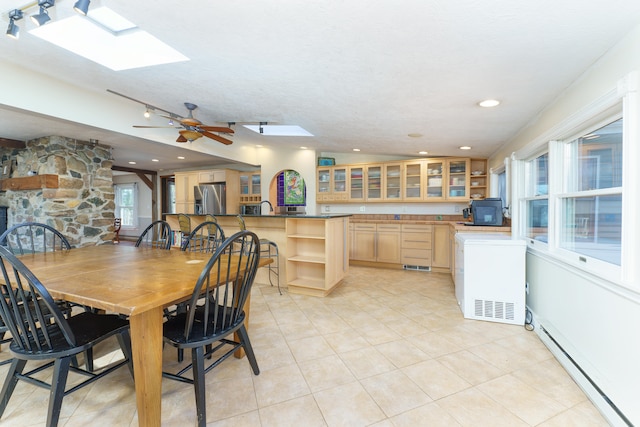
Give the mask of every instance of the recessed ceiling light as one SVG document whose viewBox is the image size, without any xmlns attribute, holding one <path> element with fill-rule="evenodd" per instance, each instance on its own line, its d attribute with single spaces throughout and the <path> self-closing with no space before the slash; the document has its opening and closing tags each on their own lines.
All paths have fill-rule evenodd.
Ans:
<svg viewBox="0 0 640 427">
<path fill-rule="evenodd" d="M 356 152 L 360 152 L 361 150 L 357 148 L 353 148 L 353 151 Z"/>
<path fill-rule="evenodd" d="M 500 101 L 493 99 L 487 99 L 489 100 L 485 100 L 478 103 L 479 106 L 488 108 L 490 107 L 494 107 L 500 104 Z"/>
<path fill-rule="evenodd" d="M 417 153 L 423 155 L 425 155 L 429 153 L 426 151 L 421 151 Z"/>
<path fill-rule="evenodd" d="M 186 158 L 182 156 L 178 156 L 177 158 L 181 160 L 184 160 Z"/>
<path fill-rule="evenodd" d="M 256 147 L 261 148 L 264 146 L 259 144 L 257 145 L 256 146 Z"/>
<path fill-rule="evenodd" d="M 464 150 L 469 150 L 473 147 L 469 146 L 460 146 L 459 149 Z"/>
<path fill-rule="evenodd" d="M 132 165 L 135 165 L 137 163 L 134 161 L 129 161 L 128 163 Z"/>
<path fill-rule="evenodd" d="M 159 162 L 159 160 L 157 159 L 152 159 L 152 162 Z"/>
<path fill-rule="evenodd" d="M 300 149 L 306 150 L 307 148 L 308 147 L 302 146 L 301 145 Z"/>
<path fill-rule="evenodd" d="M 417 138 L 423 136 L 421 133 L 409 133 L 408 136 L 412 138 Z"/>
</svg>

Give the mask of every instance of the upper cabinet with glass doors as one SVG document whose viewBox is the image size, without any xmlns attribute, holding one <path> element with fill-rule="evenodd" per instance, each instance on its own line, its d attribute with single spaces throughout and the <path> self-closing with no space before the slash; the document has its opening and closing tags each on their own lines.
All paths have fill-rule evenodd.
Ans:
<svg viewBox="0 0 640 427">
<path fill-rule="evenodd" d="M 402 186 L 402 177 L 401 175 L 402 163 L 390 163 L 384 165 L 384 199 L 390 201 L 401 201 L 403 193 L 401 188 Z"/>
<path fill-rule="evenodd" d="M 404 165 L 403 182 L 403 199 L 406 201 L 422 201 L 423 199 L 422 191 L 423 185 L 423 169 L 425 162 L 421 160 L 417 161 L 406 162 Z"/>
<path fill-rule="evenodd" d="M 358 164 L 334 166 L 322 166 L 317 168 L 317 202 L 322 203 L 334 202 L 343 203 L 374 202 L 467 202 L 472 198 L 486 198 L 489 194 L 487 159 L 451 158 L 429 158 L 403 161 L 394 161 L 371 164 Z"/>
<path fill-rule="evenodd" d="M 448 172 L 449 177 L 448 182 L 447 200 L 457 200 L 464 201 L 469 199 L 469 175 L 470 159 L 452 159 L 447 160 Z"/>
</svg>

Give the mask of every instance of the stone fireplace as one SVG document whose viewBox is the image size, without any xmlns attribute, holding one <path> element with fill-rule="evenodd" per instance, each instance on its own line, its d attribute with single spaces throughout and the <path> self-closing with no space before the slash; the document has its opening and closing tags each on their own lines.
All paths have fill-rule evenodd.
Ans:
<svg viewBox="0 0 640 427">
<path fill-rule="evenodd" d="M 45 223 L 55 228 L 67 237 L 71 245 L 75 247 L 104 243 L 112 241 L 115 203 L 109 148 L 91 143 L 58 136 L 51 136 L 28 141 L 25 149 L 0 149 L 4 165 L 8 159 L 16 162 L 8 182 L 17 183 L 21 181 L 11 179 L 39 175 L 45 175 L 53 180 L 57 176 L 57 186 L 44 185 L 40 188 L 20 189 L 19 183 L 14 188 L 0 192 L 0 206 L 7 206 L 8 226 L 24 222 L 38 222 Z"/>
</svg>

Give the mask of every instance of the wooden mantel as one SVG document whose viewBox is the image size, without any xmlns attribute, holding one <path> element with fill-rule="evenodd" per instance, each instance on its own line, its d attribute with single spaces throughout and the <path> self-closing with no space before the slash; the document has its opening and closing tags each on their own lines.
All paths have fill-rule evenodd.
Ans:
<svg viewBox="0 0 640 427">
<path fill-rule="evenodd" d="M 32 190 L 48 188 L 59 188 L 58 175 L 52 174 L 44 174 L 42 175 L 38 175 L 23 177 L 11 178 L 0 180 L 0 191 L 4 191 L 11 190 L 15 191 L 26 190 Z"/>
</svg>

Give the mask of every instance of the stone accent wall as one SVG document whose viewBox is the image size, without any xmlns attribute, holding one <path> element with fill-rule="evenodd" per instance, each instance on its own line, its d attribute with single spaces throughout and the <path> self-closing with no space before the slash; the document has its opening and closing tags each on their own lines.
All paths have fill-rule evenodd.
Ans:
<svg viewBox="0 0 640 427">
<path fill-rule="evenodd" d="M 59 188 L 0 192 L 0 205 L 8 206 L 8 226 L 29 221 L 45 223 L 55 228 L 65 236 L 73 247 L 78 247 L 112 241 L 115 203 L 109 147 L 57 136 L 50 136 L 28 141 L 24 150 L 15 150 L 5 149 L 1 151 L 3 159 L 14 159 L 17 163 L 11 178 L 27 176 L 30 171 L 40 174 L 58 174 Z"/>
</svg>

